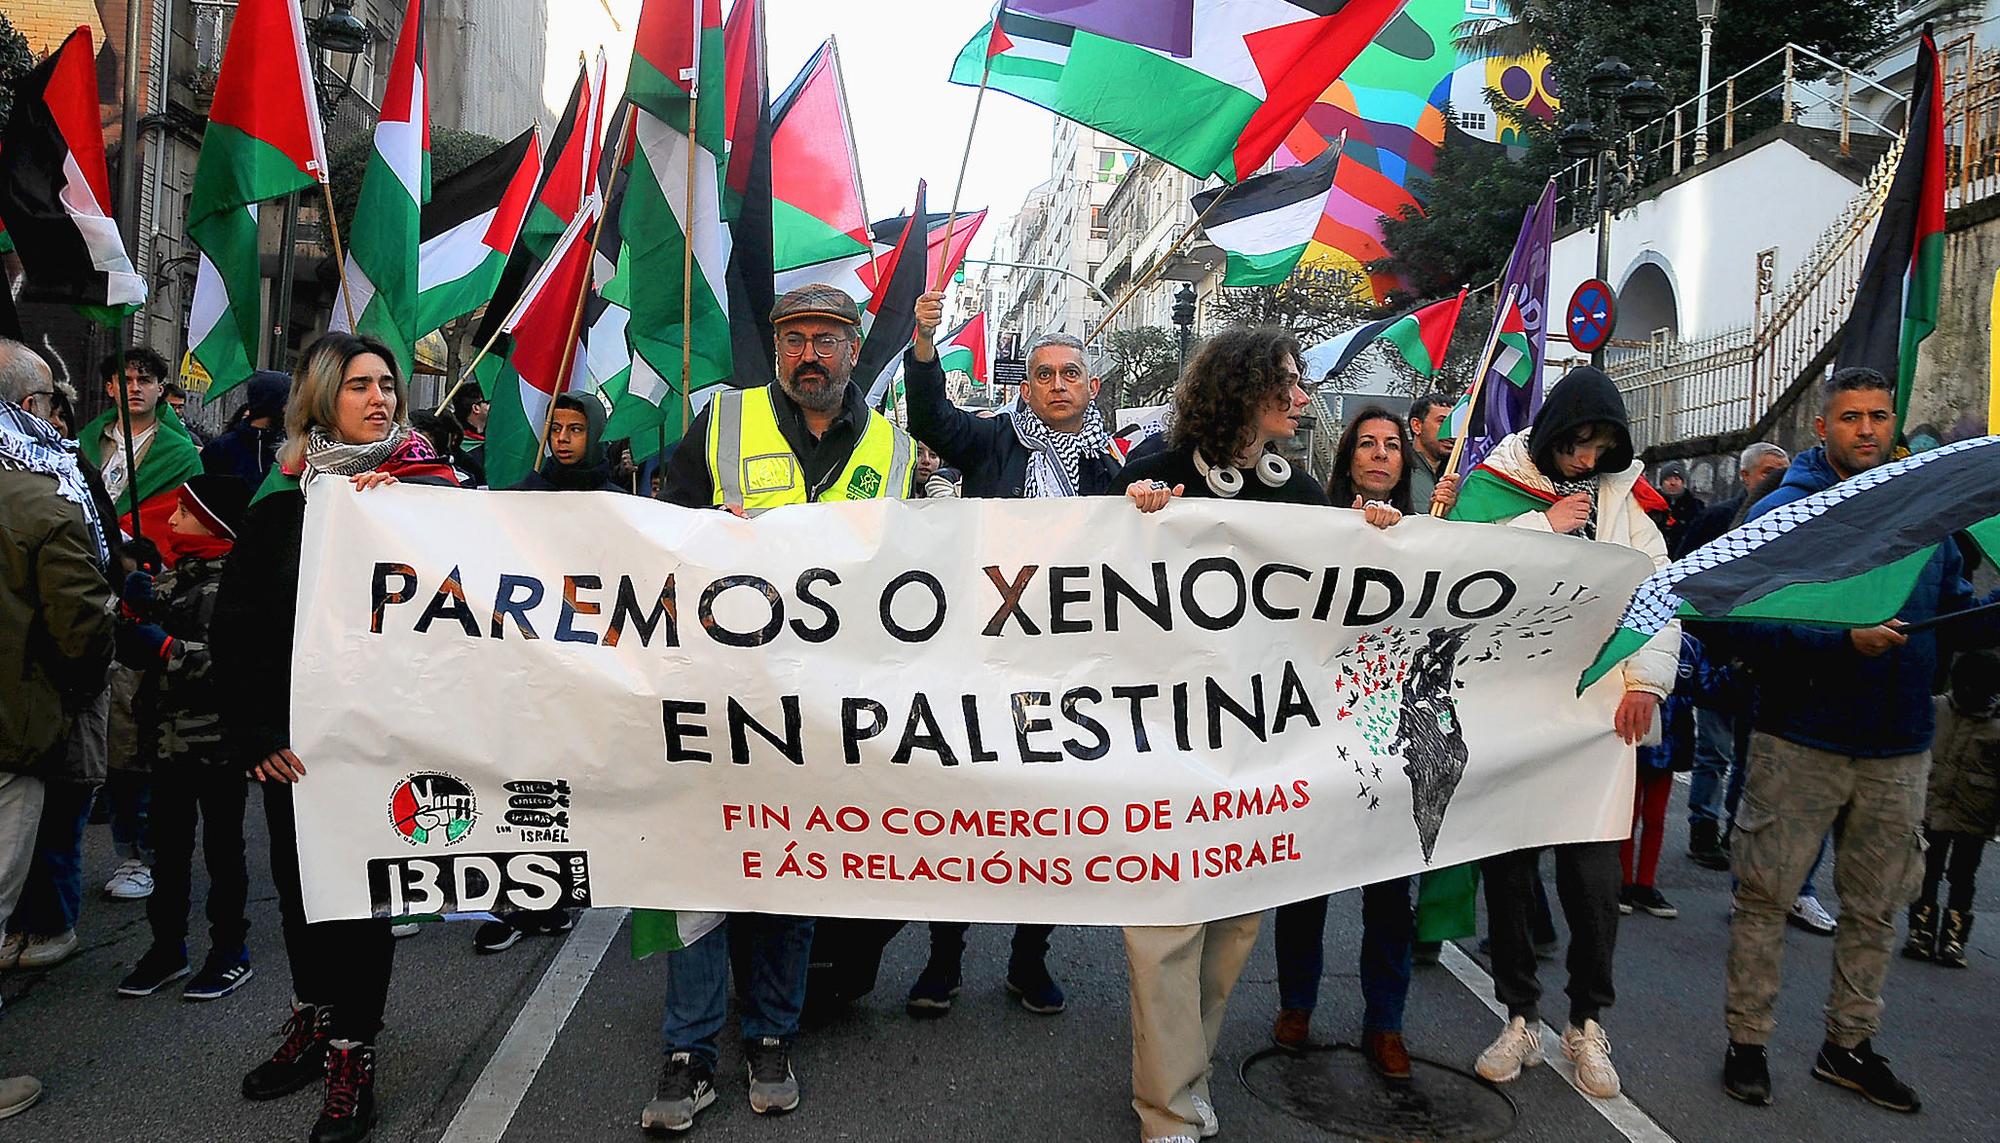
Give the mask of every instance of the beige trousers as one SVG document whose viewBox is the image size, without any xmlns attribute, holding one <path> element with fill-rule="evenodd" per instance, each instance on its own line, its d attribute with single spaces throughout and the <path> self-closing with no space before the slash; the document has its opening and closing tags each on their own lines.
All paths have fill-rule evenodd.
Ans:
<svg viewBox="0 0 2000 1143">
<path fill-rule="evenodd" d="M 1124 933 L 1129 967 L 1133 1049 L 1133 1106 L 1141 1121 L 1141 1140 L 1199 1139 L 1202 1121 L 1193 1101 L 1210 1102 L 1209 1077 L 1227 1000 L 1254 945 L 1261 914 L 1251 914 L 1197 925 L 1125 928 Z"/>
</svg>

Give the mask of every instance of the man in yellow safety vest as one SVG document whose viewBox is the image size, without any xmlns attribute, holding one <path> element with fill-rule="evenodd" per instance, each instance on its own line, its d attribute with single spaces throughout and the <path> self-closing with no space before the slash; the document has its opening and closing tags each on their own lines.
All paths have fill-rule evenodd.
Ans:
<svg viewBox="0 0 2000 1143">
<path fill-rule="evenodd" d="M 778 360 L 776 380 L 760 388 L 720 390 L 698 415 L 668 463 L 659 497 L 685 507 L 722 507 L 743 516 L 778 506 L 823 502 L 909 497 L 915 468 L 915 441 L 872 409 L 850 378 L 858 355 L 860 316 L 856 302 L 833 286 L 809 285 L 784 294 L 772 311 Z M 670 954 L 663 1024 L 664 1063 L 654 1098 L 644 1107 L 641 1126 L 650 1132 L 678 1133 L 691 1127 L 696 1114 L 716 1099 L 714 1080 L 731 970 L 731 935 L 748 947 L 746 971 L 736 983 L 752 1110 L 763 1115 L 791 1111 L 801 1100 L 790 1052 L 805 1001 L 815 926 L 814 918 L 733 913 L 721 928 Z"/>
<path fill-rule="evenodd" d="M 751 513 L 782 505 L 910 496 L 916 445 L 903 430 L 867 407 L 865 396 L 849 379 L 859 351 L 860 312 L 852 297 L 830 285 L 807 285 L 783 295 L 771 311 L 778 357 L 777 378 L 761 388 L 721 390 L 696 418 L 669 461 L 659 496 L 662 500 L 690 507 L 725 507 Z"/>
</svg>

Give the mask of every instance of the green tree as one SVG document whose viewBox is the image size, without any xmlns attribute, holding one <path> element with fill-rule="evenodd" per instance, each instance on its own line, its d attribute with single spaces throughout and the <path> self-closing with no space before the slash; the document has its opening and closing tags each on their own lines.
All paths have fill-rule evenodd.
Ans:
<svg viewBox="0 0 2000 1143">
<path fill-rule="evenodd" d="M 1373 304 L 1367 280 L 1359 273 L 1322 264 L 1302 265 L 1282 283 L 1270 286 L 1220 289 L 1210 304 L 1211 313 L 1221 325 L 1263 326 L 1273 325 L 1286 329 L 1307 349 L 1367 319 Z"/>
<path fill-rule="evenodd" d="M 1144 407 L 1163 403 L 1174 385 L 1179 369 L 1178 333 L 1157 327 L 1140 327 L 1112 332 L 1107 339 L 1107 349 L 1115 368 L 1113 405 L 1127 407 Z"/>
<path fill-rule="evenodd" d="M 351 233 L 362 180 L 374 147 L 372 132 L 363 132 L 349 139 L 330 156 L 330 179 L 336 215 L 343 236 Z M 432 129 L 431 171 L 433 183 L 441 182 L 502 147 L 502 142 L 482 134 L 434 125 Z"/>
<path fill-rule="evenodd" d="M 0 13 L 0 124 L 4 124 L 11 113 L 13 97 L 13 85 L 35 67 L 38 62 L 25 36 L 15 28 L 4 13 Z"/>
</svg>

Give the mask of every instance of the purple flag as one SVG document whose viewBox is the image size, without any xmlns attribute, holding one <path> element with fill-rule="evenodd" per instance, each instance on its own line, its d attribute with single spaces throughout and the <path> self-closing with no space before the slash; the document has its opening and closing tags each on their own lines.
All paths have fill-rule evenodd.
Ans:
<svg viewBox="0 0 2000 1143">
<path fill-rule="evenodd" d="M 1184 58 L 1192 55 L 1194 0 L 1005 0 L 1006 11 L 1042 18 L 1107 38 L 1119 40 Z"/>
<path fill-rule="evenodd" d="M 1542 404 L 1551 251 L 1554 226 L 1555 182 L 1549 181 L 1536 205 L 1529 209 L 1499 285 L 1498 297 L 1505 298 L 1509 287 L 1516 287 L 1516 297 L 1527 333 L 1533 364 L 1530 384 L 1519 388 L 1498 372 L 1489 371 L 1483 385 L 1484 424 L 1487 435 L 1468 443 L 1461 471 L 1470 471 L 1493 446 L 1510 434 L 1528 428 Z"/>
</svg>

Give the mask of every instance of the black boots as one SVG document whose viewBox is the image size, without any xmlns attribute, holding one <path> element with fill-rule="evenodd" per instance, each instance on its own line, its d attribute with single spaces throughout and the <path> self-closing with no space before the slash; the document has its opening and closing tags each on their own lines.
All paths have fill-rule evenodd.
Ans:
<svg viewBox="0 0 2000 1143">
<path fill-rule="evenodd" d="M 242 1093 L 247 1100 L 260 1101 L 280 1098 L 320 1080 L 323 1076 L 328 1037 L 327 1029 L 328 1011 L 325 1007 L 302 1005 L 295 1008 L 284 1028 L 285 1039 L 271 1057 L 246 1075 L 242 1084 Z"/>
<path fill-rule="evenodd" d="M 1724 1086 L 1726 1094 L 1735 1099 L 1754 1106 L 1766 1106 L 1772 1103 L 1772 1085 L 1768 1067 L 1767 1053 L 1764 1046 L 1731 1042 L 1727 1050 L 1724 1067 Z"/>
<path fill-rule="evenodd" d="M 322 1109 L 309 1137 L 309 1143 L 357 1143 L 371 1132 L 376 1116 L 376 1101 L 373 1046 L 347 1041 L 331 1041 L 327 1050 L 325 1068 L 325 1087 Z"/>
<path fill-rule="evenodd" d="M 1920 902 L 1910 905 L 1908 916 L 1908 936 L 1901 953 L 1903 957 L 1916 960 L 1932 960 L 1936 952 L 1939 928 L 1939 910 L 1936 902 Z"/>
<path fill-rule="evenodd" d="M 1967 968 L 1966 946 L 1972 927 L 1974 918 L 1972 913 L 1955 910 L 1947 910 L 1944 915 L 1944 921 L 1936 942 L 1935 962 L 1943 966 L 1957 968 Z"/>
<path fill-rule="evenodd" d="M 1721 828 L 1719 823 L 1711 821 L 1697 821 L 1691 825 L 1688 855 L 1696 864 L 1711 870 L 1726 872 L 1729 868 L 1729 856 L 1721 841 Z"/>
</svg>

